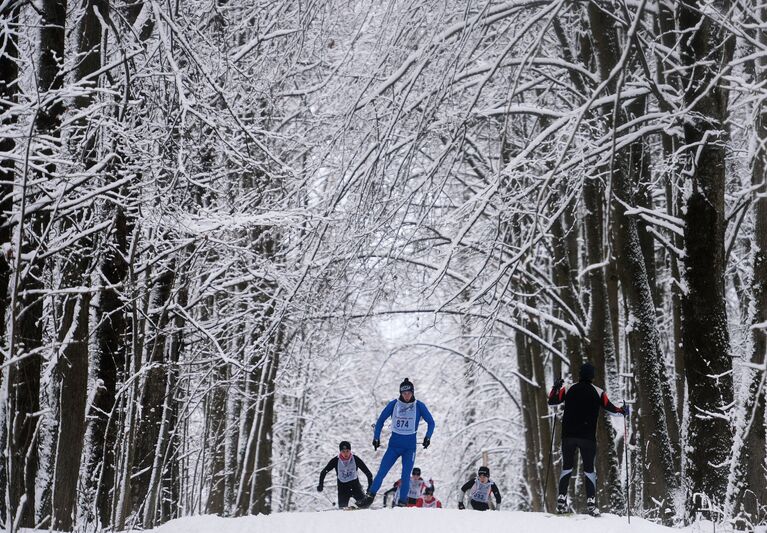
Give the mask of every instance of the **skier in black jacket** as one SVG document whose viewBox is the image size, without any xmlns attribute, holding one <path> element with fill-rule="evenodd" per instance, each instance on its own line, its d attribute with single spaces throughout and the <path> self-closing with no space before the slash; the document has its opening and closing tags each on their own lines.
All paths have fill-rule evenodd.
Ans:
<svg viewBox="0 0 767 533">
<path fill-rule="evenodd" d="M 565 404 L 562 425 L 562 470 L 559 482 L 559 494 L 557 500 L 557 514 L 568 512 L 567 495 L 569 483 L 574 465 L 576 448 L 580 451 L 583 467 L 587 497 L 587 509 L 590 515 L 598 515 L 599 511 L 596 506 L 596 475 L 594 467 L 594 461 L 596 453 L 596 426 L 600 408 L 616 415 L 626 415 L 627 408 L 613 405 L 604 391 L 592 383 L 595 375 L 595 367 L 587 361 L 580 367 L 580 381 L 568 388 L 563 386 L 564 382 L 561 378 L 555 382 L 548 398 L 549 405 Z"/>
<path fill-rule="evenodd" d="M 490 507 L 490 494 L 494 495 L 496 502 L 495 509 L 499 511 L 501 502 L 501 495 L 499 490 L 495 483 L 489 478 L 490 472 L 488 466 L 481 466 L 478 470 L 477 476 L 472 478 L 460 488 L 462 492 L 458 506 L 459 509 L 465 509 L 464 499 L 466 492 L 470 490 L 470 505 L 474 510 L 487 511 Z"/>
<path fill-rule="evenodd" d="M 349 502 L 350 497 L 354 497 L 355 501 L 359 502 L 365 498 L 365 494 L 362 489 L 357 472 L 358 467 L 364 473 L 367 478 L 368 487 L 370 487 L 373 477 L 371 472 L 362 460 L 351 452 L 351 444 L 347 441 L 342 441 L 339 445 L 339 455 L 330 460 L 326 467 L 321 471 L 317 491 L 322 492 L 326 474 L 336 469 L 337 477 L 338 503 L 339 508 L 347 507 Z"/>
</svg>

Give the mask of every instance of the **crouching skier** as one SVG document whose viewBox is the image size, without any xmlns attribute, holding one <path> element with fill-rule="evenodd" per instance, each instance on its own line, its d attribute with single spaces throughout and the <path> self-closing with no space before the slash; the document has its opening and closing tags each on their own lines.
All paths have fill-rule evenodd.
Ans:
<svg viewBox="0 0 767 533">
<path fill-rule="evenodd" d="M 342 441 L 339 445 L 339 455 L 330 460 L 326 467 L 321 471 L 317 491 L 322 492 L 326 474 L 336 469 L 337 477 L 338 504 L 339 508 L 346 508 L 352 496 L 358 504 L 366 498 L 358 478 L 357 469 L 360 469 L 366 475 L 368 488 L 372 481 L 372 474 L 361 458 L 360 458 L 351 453 L 351 444 L 347 441 Z"/>
<path fill-rule="evenodd" d="M 426 488 L 431 487 L 432 491 L 434 490 L 434 485 L 433 480 L 430 479 L 428 485 L 421 476 L 421 469 L 417 467 L 413 468 L 411 477 L 407 503 L 409 507 L 416 506 L 416 502 L 423 495 Z"/>
<path fill-rule="evenodd" d="M 373 446 L 376 450 L 380 445 L 381 432 L 386 419 L 391 417 L 391 434 L 386 451 L 364 502 L 358 503 L 358 507 L 370 507 L 386 475 L 395 463 L 397 459 L 401 457 L 402 467 L 398 506 L 407 506 L 410 483 L 410 476 L 415 460 L 417 441 L 416 433 L 421 417 L 427 422 L 428 428 L 422 444 L 425 449 L 430 445 L 430 439 L 435 426 L 432 416 L 424 403 L 415 399 L 413 385 L 406 377 L 399 387 L 400 395 L 398 399 L 390 401 L 380 414 L 374 430 Z"/>
<path fill-rule="evenodd" d="M 495 498 L 495 509 L 499 511 L 501 502 L 501 495 L 499 490 L 495 483 L 489 478 L 490 472 L 488 466 L 481 466 L 478 470 L 477 476 L 472 478 L 461 487 L 462 494 L 458 506 L 459 509 L 465 509 L 464 498 L 467 491 L 470 491 L 470 504 L 473 510 L 487 511 L 490 507 L 490 495 L 493 494 Z"/>
<path fill-rule="evenodd" d="M 429 486 L 424 489 L 424 493 L 422 497 L 418 498 L 416 502 L 415 507 L 422 508 L 442 508 L 441 501 L 435 498 L 433 494 L 434 490 L 433 486 Z"/>
</svg>

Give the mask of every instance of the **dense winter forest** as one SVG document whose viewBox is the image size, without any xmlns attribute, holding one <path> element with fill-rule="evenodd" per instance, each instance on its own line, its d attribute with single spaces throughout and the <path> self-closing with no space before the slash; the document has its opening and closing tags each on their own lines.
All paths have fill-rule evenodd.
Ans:
<svg viewBox="0 0 767 533">
<path fill-rule="evenodd" d="M 319 471 L 346 438 L 374 470 L 382 454 L 371 449 L 372 424 L 405 375 L 415 383 L 416 397 L 428 403 L 437 424 L 430 448 L 417 459 L 447 505 L 484 455 L 510 509 L 550 510 L 556 492 L 558 411 L 546 405 L 546 394 L 555 378 L 577 379 L 577 369 L 586 358 L 597 367 L 596 381 L 616 403 L 627 401 L 634 409 L 625 443 L 622 420 L 599 419 L 599 502 L 604 511 L 625 512 L 627 491 L 633 513 L 669 524 L 681 524 L 701 513 L 746 528 L 767 518 L 766 372 L 767 329 L 767 5 L 751 0 L 384 0 L 78 0 L 0 0 L 0 348 L 0 527 L 78 530 L 149 528 L 178 516 L 207 513 L 231 516 L 329 507 L 331 495 L 314 491 Z"/>
</svg>

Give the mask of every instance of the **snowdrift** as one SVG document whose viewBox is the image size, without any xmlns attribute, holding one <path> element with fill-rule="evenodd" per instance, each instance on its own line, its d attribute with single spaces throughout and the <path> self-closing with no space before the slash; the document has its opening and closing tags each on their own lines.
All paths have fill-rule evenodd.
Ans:
<svg viewBox="0 0 767 533">
<path fill-rule="evenodd" d="M 395 533 L 408 531 L 430 533 L 472 533 L 476 532 L 543 533 L 701 533 L 714 532 L 711 523 L 697 523 L 682 529 L 667 528 L 632 516 L 631 525 L 627 524 L 626 518 L 608 514 L 598 518 L 593 518 L 586 515 L 556 516 L 544 514 L 506 511 L 492 512 L 461 511 L 452 509 L 432 510 L 404 508 L 400 509 L 388 509 L 284 513 L 236 518 L 223 518 L 209 515 L 183 518 L 171 521 L 153 531 L 157 533 Z M 728 531 L 718 524 L 716 532 Z"/>
</svg>

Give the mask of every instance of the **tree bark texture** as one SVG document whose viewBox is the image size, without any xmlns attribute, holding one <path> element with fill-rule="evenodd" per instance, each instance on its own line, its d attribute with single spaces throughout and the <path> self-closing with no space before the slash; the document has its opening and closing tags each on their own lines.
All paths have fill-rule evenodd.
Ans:
<svg viewBox="0 0 767 533">
<path fill-rule="evenodd" d="M 743 432 L 740 438 L 740 450 L 735 467 L 734 515 L 743 515 L 750 527 L 767 521 L 767 454 L 765 406 L 767 399 L 767 377 L 764 370 L 749 369 L 747 373 L 748 393 L 743 411 L 744 425 L 737 429 Z M 754 133 L 756 146 L 752 165 L 752 180 L 754 200 L 754 236 L 752 242 L 752 273 L 749 317 L 752 328 L 752 349 L 749 361 L 756 366 L 764 366 L 767 356 L 767 195 L 767 106 L 760 100 L 755 111 Z M 756 60 L 755 71 L 757 83 L 764 83 L 767 79 L 767 60 L 761 57 Z M 767 32 L 760 28 L 757 36 L 761 44 L 767 45 Z M 761 7 L 757 9 L 762 21 L 767 14 L 767 8 Z"/>
<path fill-rule="evenodd" d="M 5 45 L 0 55 L 0 114 L 4 117 L 0 123 L 3 128 L 9 127 L 16 121 L 7 109 L 16 103 L 19 89 L 17 81 L 19 73 L 17 36 L 16 32 L 9 30 L 18 22 L 19 6 L 14 4 L 6 4 L 0 10 L 0 19 L 7 21 L 0 29 L 0 39 Z M 1 158 L 0 166 L 0 242 L 9 244 L 12 240 L 12 226 L 8 223 L 13 209 L 13 184 L 15 180 L 15 162 L 10 158 Z M 9 288 L 12 272 L 13 254 L 10 250 L 0 258 L 0 326 L 0 344 L 4 348 L 0 353 L 0 367 L 5 363 L 4 356 L 7 343 L 5 326 L 10 305 Z M 0 528 L 5 527 L 7 517 L 6 500 L 7 476 L 7 461 L 3 458 L 0 462 Z M 17 144 L 11 136 L 1 136 L 0 141 L 0 153 L 13 153 Z M 6 407 L 0 405 L 0 446 L 5 450 L 7 427 L 4 414 Z M 4 371 L 0 370 L 0 392 L 2 389 Z"/>
<path fill-rule="evenodd" d="M 725 222 L 724 185 L 726 176 L 725 155 L 727 105 L 728 93 L 725 80 L 715 79 L 732 57 L 735 40 L 710 17 L 703 15 L 704 9 L 726 14 L 731 6 L 728 0 L 720 0 L 710 3 L 684 1 L 677 4 L 685 88 L 684 101 L 692 111 L 684 125 L 685 140 L 688 146 L 689 194 L 687 198 L 684 234 L 686 254 L 683 267 L 683 277 L 686 286 L 682 301 L 682 329 L 688 397 L 690 407 L 686 459 L 690 495 L 706 494 L 712 501 L 721 503 L 725 495 L 733 440 L 729 419 L 729 409 L 733 402 L 732 365 L 729 347 L 724 285 L 725 261 L 724 246 Z"/>
</svg>

